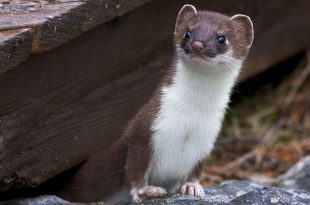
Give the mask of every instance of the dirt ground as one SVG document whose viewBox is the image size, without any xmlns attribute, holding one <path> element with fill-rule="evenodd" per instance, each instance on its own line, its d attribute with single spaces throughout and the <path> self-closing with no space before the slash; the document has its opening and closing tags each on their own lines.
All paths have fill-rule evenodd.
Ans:
<svg viewBox="0 0 310 205">
<path fill-rule="evenodd" d="M 231 100 L 235 103 L 230 106 L 223 128 L 222 134 L 218 140 L 214 151 L 207 161 L 202 178 L 203 185 L 209 185 L 218 183 L 226 179 L 248 179 L 261 182 L 272 182 L 275 178 L 289 169 L 293 164 L 306 155 L 310 155 L 310 64 L 308 64 L 306 54 L 302 54 L 278 65 L 269 71 L 242 85 L 236 87 L 236 97 Z"/>
</svg>

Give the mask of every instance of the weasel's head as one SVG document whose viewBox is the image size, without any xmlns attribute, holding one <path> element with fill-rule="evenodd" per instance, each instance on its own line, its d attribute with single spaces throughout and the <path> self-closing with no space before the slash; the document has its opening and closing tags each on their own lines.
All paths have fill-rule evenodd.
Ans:
<svg viewBox="0 0 310 205">
<path fill-rule="evenodd" d="M 177 57 L 187 63 L 194 63 L 202 65 L 217 65 L 219 64 L 228 65 L 236 63 L 242 63 L 246 57 L 254 39 L 254 34 L 253 25 L 251 19 L 247 16 L 239 14 L 230 17 L 218 13 L 205 11 L 197 11 L 195 7 L 191 5 L 184 5 L 177 16 L 174 37 L 174 42 L 176 47 Z"/>
</svg>

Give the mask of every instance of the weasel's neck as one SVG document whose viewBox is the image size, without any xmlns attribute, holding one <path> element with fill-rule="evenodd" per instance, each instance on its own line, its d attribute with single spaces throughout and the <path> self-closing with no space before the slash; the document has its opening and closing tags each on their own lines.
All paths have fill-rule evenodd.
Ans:
<svg viewBox="0 0 310 205">
<path fill-rule="evenodd" d="M 175 65 L 175 73 L 172 79 L 172 84 L 163 88 L 164 97 L 165 96 L 169 98 L 172 97 L 177 101 L 186 103 L 191 103 L 196 106 L 200 104 L 211 108 L 225 108 L 229 100 L 231 89 L 239 73 L 241 66 L 241 62 L 237 62 L 234 64 L 232 64 L 228 67 L 223 65 L 205 64 L 185 63 L 181 60 L 178 60 Z M 168 93 L 175 95 L 168 97 Z"/>
</svg>

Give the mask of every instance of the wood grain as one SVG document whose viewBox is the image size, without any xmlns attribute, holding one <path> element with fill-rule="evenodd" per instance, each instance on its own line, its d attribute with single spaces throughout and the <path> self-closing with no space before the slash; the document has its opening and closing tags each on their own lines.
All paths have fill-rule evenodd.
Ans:
<svg viewBox="0 0 310 205">
<path fill-rule="evenodd" d="M 104 23 L 124 14 L 139 6 L 150 0 L 132 0 L 128 1 L 118 0 L 66 0 L 44 1 L 37 1 L 28 0 L 24 1 L 6 1 L 0 5 L 0 36 L 14 36 L 19 39 L 14 38 L 9 41 L 3 40 L 8 37 L 0 39 L 0 44 L 7 44 L 8 47 L 15 47 L 14 43 L 24 37 L 25 41 L 19 44 L 20 53 L 13 53 L 8 50 L 2 49 L 3 56 L 15 56 L 9 60 L 13 63 L 7 64 L 0 64 L 0 74 L 20 64 L 25 58 L 31 54 L 47 51 L 60 45 L 103 23 Z M 29 33 L 19 33 L 19 29 L 30 29 Z M 6 60 L 0 55 L 0 62 Z M 29 49 L 29 40 L 31 44 L 31 49 Z"/>
<path fill-rule="evenodd" d="M 4 31 L 0 32 L 0 74 L 5 72 L 9 70 L 10 68 L 18 66 L 20 64 L 28 58 L 30 54 L 32 41 L 32 33 L 31 29 L 23 28 L 25 29 L 17 29 Z"/>
</svg>

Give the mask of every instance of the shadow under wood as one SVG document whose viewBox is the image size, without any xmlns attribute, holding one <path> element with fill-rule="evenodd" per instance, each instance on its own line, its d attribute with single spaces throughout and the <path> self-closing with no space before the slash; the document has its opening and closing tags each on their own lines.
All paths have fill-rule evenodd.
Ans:
<svg viewBox="0 0 310 205">
<path fill-rule="evenodd" d="M 36 197 L 42 195 L 49 195 L 57 193 L 64 185 L 76 172 L 82 165 L 83 164 L 80 164 L 76 166 L 71 168 L 48 180 L 42 184 L 37 187 L 33 188 L 13 189 L 4 192 L 0 192 L 0 205 L 2 200 L 3 201 L 20 198 L 27 198 Z"/>
<path fill-rule="evenodd" d="M 257 75 L 247 80 L 236 85 L 236 86 L 233 91 L 233 93 L 231 99 L 231 105 L 229 106 L 232 106 L 237 103 L 245 97 L 250 97 L 254 96 L 259 89 L 265 85 L 270 85 L 273 87 L 277 86 L 283 79 L 293 73 L 298 64 L 303 60 L 305 56 L 305 52 L 301 52 L 275 65 L 268 69 L 264 72 Z"/>
</svg>

